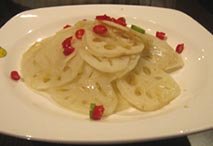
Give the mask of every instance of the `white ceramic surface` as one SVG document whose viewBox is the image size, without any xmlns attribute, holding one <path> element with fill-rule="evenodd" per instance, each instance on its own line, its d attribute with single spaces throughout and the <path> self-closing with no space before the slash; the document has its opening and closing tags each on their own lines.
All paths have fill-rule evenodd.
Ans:
<svg viewBox="0 0 213 146">
<path fill-rule="evenodd" d="M 17 15 L 7 22 L 0 30 L 0 45 L 8 51 L 8 55 L 4 58 L 0 58 L 0 89 L 1 93 L 0 98 L 0 132 L 28 139 L 69 143 L 110 143 L 136 141 L 142 141 L 189 134 L 199 131 L 213 128 L 213 116 L 212 112 L 213 98 L 212 86 L 213 80 L 213 38 L 211 34 L 198 23 L 190 17 L 183 13 L 175 10 L 161 8 L 138 6 L 116 5 L 80 5 L 78 6 L 72 6 L 45 8 L 26 11 Z M 185 49 L 182 54 L 184 59 L 185 64 L 184 68 L 172 74 L 172 75 L 182 88 L 182 92 L 180 96 L 164 108 L 155 112 L 145 113 L 139 112 L 133 109 L 116 114 L 98 122 L 89 120 L 88 116 L 82 115 L 65 110 L 59 107 L 47 98 L 35 93 L 26 87 L 24 83 L 20 81 L 16 82 L 10 79 L 9 75 L 11 70 L 20 70 L 19 65 L 22 54 L 31 45 L 35 42 L 52 35 L 66 24 L 74 24 L 77 20 L 93 18 L 97 15 L 106 14 L 116 17 L 123 16 L 127 19 L 128 24 L 136 24 L 146 29 L 147 33 L 153 34 L 157 31 L 165 31 L 168 37 L 168 42 L 174 47 L 179 43 L 185 43 Z"/>
</svg>

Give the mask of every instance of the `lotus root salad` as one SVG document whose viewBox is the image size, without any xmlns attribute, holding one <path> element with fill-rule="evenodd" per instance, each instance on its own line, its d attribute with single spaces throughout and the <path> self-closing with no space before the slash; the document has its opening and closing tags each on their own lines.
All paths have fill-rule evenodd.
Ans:
<svg viewBox="0 0 213 146">
<path fill-rule="evenodd" d="M 33 44 L 23 55 L 21 62 L 21 69 L 20 73 L 25 84 L 34 90 L 47 93 L 58 105 L 75 112 L 86 114 L 93 120 L 98 120 L 129 108 L 134 108 L 140 111 L 146 112 L 158 110 L 170 103 L 174 99 L 179 96 L 181 91 L 179 86 L 175 80 L 168 74 L 181 68 L 184 64 L 181 56 L 184 46 L 182 42 L 176 42 L 181 45 L 176 50 L 169 45 L 166 40 L 167 36 L 165 32 L 156 31 L 156 35 L 149 34 L 140 26 L 133 24 L 128 26 L 125 18 L 121 17 L 116 18 L 106 15 L 99 15 L 92 20 L 86 19 L 79 21 L 73 25 L 65 24 L 63 28 L 54 35 Z"/>
</svg>

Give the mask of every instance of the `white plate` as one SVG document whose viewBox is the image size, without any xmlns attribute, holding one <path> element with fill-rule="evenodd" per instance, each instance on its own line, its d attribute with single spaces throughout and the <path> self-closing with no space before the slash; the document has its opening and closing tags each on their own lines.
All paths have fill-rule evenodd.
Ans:
<svg viewBox="0 0 213 146">
<path fill-rule="evenodd" d="M 1 71 L 0 72 L 0 89 L 1 93 L 0 100 L 0 132 L 24 138 L 47 141 L 71 143 L 107 143 L 137 141 L 142 141 L 189 134 L 190 133 L 212 128 L 213 126 L 213 116 L 212 112 L 213 94 L 212 90 L 213 76 L 213 39 L 212 35 L 199 24 L 190 17 L 181 12 L 175 10 L 151 7 L 118 5 L 80 5 L 78 6 L 72 6 L 45 8 L 26 11 L 15 16 L 0 29 L 0 45 L 8 50 L 8 55 L 0 60 Z M 10 79 L 9 74 L 11 70 L 19 70 L 19 65 L 22 54 L 33 43 L 51 35 L 52 35 L 66 24 L 74 24 L 77 20 L 92 18 L 101 14 L 107 14 L 115 17 L 124 16 L 129 24 L 136 24 L 142 26 L 149 33 L 153 34 L 157 31 L 165 31 L 168 37 L 168 42 L 174 47 L 179 43 L 184 43 L 186 47 L 182 54 L 185 62 L 185 67 L 172 75 L 181 86 L 182 90 L 181 95 L 167 106 L 159 111 L 148 113 L 142 113 L 134 110 L 130 110 L 111 116 L 104 120 L 96 122 L 88 120 L 88 116 L 82 115 L 65 110 L 59 107 L 46 98 L 35 93 L 28 89 L 21 81 L 15 82 Z"/>
</svg>

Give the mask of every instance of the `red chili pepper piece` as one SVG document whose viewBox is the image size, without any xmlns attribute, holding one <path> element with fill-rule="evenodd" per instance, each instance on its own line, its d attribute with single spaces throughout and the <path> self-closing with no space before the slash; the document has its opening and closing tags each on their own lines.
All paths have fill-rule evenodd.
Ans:
<svg viewBox="0 0 213 146">
<path fill-rule="evenodd" d="M 67 38 L 62 42 L 62 46 L 64 49 L 70 47 L 71 45 L 72 36 Z"/>
<path fill-rule="evenodd" d="M 67 56 L 71 54 L 75 51 L 75 48 L 71 47 L 67 47 L 69 48 L 65 48 L 63 52 L 65 56 Z"/>
<path fill-rule="evenodd" d="M 117 19 L 116 19 L 112 17 L 111 20 L 111 22 L 113 22 L 120 25 L 124 26 L 128 25 L 126 23 L 126 21 L 124 17 L 120 17 Z"/>
<path fill-rule="evenodd" d="M 100 120 L 102 117 L 104 112 L 104 108 L 103 105 L 100 105 L 98 106 L 94 104 L 91 104 L 90 117 L 91 119 L 96 120 Z"/>
<path fill-rule="evenodd" d="M 120 21 L 126 22 L 126 19 L 124 17 L 120 17 L 116 19 Z"/>
<path fill-rule="evenodd" d="M 95 106 L 92 116 L 92 119 L 96 120 L 100 120 L 102 117 L 104 112 L 104 108 L 101 104 L 100 106 Z"/>
<path fill-rule="evenodd" d="M 112 18 L 111 17 L 106 15 L 105 13 L 104 15 L 100 15 L 96 16 L 96 19 L 99 20 L 103 20 L 112 21 Z"/>
<path fill-rule="evenodd" d="M 119 18 L 115 20 L 115 23 L 119 24 L 123 26 L 126 26 L 127 25 L 126 21 L 124 17 L 119 17 Z"/>
<path fill-rule="evenodd" d="M 93 28 L 93 31 L 97 34 L 103 35 L 107 33 L 107 29 L 106 26 L 99 24 L 97 26 L 96 24 Z"/>
<path fill-rule="evenodd" d="M 67 38 L 62 42 L 62 46 L 64 50 L 63 53 L 66 57 L 67 56 L 74 52 L 75 48 L 73 48 L 71 44 L 72 38 L 72 36 Z"/>
<path fill-rule="evenodd" d="M 127 26 L 126 21 L 124 17 L 120 17 L 117 19 L 114 18 L 106 15 L 105 13 L 104 15 L 102 15 L 96 16 L 97 21 L 98 20 L 102 20 L 109 21 L 119 24 L 123 26 L 126 26 L 126 24 Z"/>
<path fill-rule="evenodd" d="M 111 20 L 112 22 L 116 23 L 117 20 L 116 19 L 112 17 Z"/>
<path fill-rule="evenodd" d="M 83 34 L 84 36 L 85 30 L 84 29 L 80 29 L 76 31 L 75 34 L 76 38 L 78 39 L 82 39 Z"/>
<path fill-rule="evenodd" d="M 180 52 L 181 54 L 184 49 L 184 44 L 182 42 L 180 45 L 179 43 L 176 47 L 176 52 L 180 54 Z"/>
<path fill-rule="evenodd" d="M 156 33 L 156 37 L 162 40 L 165 40 L 166 38 L 166 34 L 163 32 L 161 32 L 157 31 Z"/>
<path fill-rule="evenodd" d="M 11 79 L 16 80 L 16 81 L 20 79 L 20 76 L 18 72 L 16 71 L 11 71 L 10 75 Z"/>
<path fill-rule="evenodd" d="M 68 24 L 64 26 L 63 29 L 65 29 L 70 27 L 72 26 Z"/>
</svg>

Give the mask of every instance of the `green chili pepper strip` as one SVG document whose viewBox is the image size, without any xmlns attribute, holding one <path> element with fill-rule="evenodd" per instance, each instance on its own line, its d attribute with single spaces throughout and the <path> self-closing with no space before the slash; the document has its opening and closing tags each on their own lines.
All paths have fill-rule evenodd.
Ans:
<svg viewBox="0 0 213 146">
<path fill-rule="evenodd" d="M 2 58 L 6 56 L 7 54 L 7 52 L 4 48 L 0 47 L 0 58 Z"/>
<path fill-rule="evenodd" d="M 91 103 L 90 106 L 90 111 L 89 112 L 90 118 L 92 118 L 92 114 L 94 109 L 96 105 L 97 104 Z"/>
<path fill-rule="evenodd" d="M 131 25 L 131 29 L 143 34 L 145 33 L 145 30 L 144 29 L 140 27 L 135 25 Z"/>
</svg>

